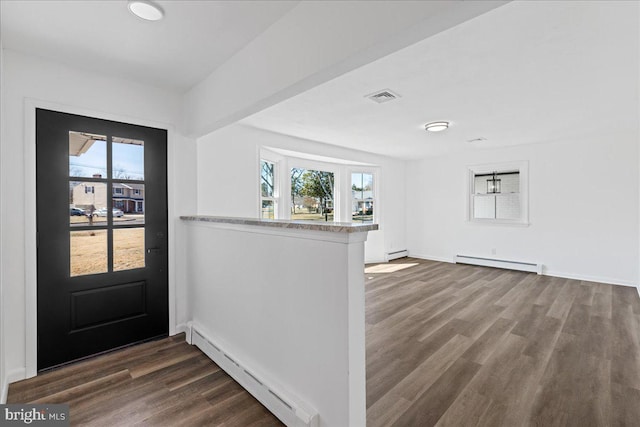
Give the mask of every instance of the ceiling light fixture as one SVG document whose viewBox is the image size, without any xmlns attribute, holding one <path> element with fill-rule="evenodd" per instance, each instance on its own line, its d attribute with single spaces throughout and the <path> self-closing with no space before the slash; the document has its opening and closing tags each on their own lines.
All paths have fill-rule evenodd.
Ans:
<svg viewBox="0 0 640 427">
<path fill-rule="evenodd" d="M 440 121 L 436 122 L 432 122 L 425 125 L 425 130 L 431 132 L 439 132 L 445 130 L 449 127 L 449 122 L 443 121 Z"/>
<path fill-rule="evenodd" d="M 130 0 L 128 3 L 128 8 L 130 12 L 142 19 L 150 21 L 157 21 L 163 18 L 164 14 L 163 10 L 158 6 L 154 4 L 149 1 L 143 0 Z"/>
</svg>

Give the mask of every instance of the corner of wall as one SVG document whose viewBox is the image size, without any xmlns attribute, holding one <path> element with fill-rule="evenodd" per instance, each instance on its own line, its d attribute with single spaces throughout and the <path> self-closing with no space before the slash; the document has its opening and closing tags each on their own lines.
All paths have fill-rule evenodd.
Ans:
<svg viewBox="0 0 640 427">
<path fill-rule="evenodd" d="M 0 395 L 0 404 L 5 404 L 7 400 L 8 390 L 8 383 L 7 383 L 5 378 L 2 378 L 1 384 Z"/>
<path fill-rule="evenodd" d="M 5 369 L 5 362 L 4 325 L 4 321 L 2 317 L 4 312 L 2 306 L 4 302 L 3 293 L 3 283 L 2 276 L 0 273 L 0 404 L 6 403 L 8 391 L 8 384 Z M 1 39 L 0 41 L 0 123 L 4 123 L 4 108 L 2 108 L 4 93 L 4 61 L 3 63 L 4 52 Z M 0 152 L 1 154 L 2 140 L 4 139 L 0 130 Z M 1 246 L 0 247 L 0 266 L 3 265 Z M 2 239 L 2 231 L 0 227 L 0 242 Z M 0 213 L 2 210 L 2 202 L 0 199 Z M 0 181 L 0 188 L 2 188 L 2 184 Z"/>
</svg>

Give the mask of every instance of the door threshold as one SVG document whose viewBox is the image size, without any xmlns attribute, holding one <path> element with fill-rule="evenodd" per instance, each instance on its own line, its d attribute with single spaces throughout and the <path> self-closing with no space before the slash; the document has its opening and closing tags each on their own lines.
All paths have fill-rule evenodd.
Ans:
<svg viewBox="0 0 640 427">
<path fill-rule="evenodd" d="M 72 365 L 83 361 L 119 351 L 123 349 L 139 345 L 150 342 L 155 341 L 161 340 L 167 338 L 170 334 L 163 334 L 156 336 L 127 344 L 97 353 L 79 358 L 56 365 L 38 370 L 37 373 L 39 374 L 48 372 Z"/>
</svg>

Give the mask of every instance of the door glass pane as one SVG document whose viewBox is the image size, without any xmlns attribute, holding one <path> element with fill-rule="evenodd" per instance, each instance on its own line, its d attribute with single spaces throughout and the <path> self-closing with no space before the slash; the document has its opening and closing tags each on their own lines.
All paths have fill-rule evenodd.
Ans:
<svg viewBox="0 0 640 427">
<path fill-rule="evenodd" d="M 144 180 L 144 141 L 113 136 L 112 141 L 112 175 L 113 179 L 131 180 Z"/>
<path fill-rule="evenodd" d="M 87 226 L 96 225 L 105 226 L 107 221 L 106 210 L 107 203 L 106 183 L 94 182 L 70 181 L 69 186 L 69 217 L 71 226 Z"/>
<path fill-rule="evenodd" d="M 105 178 L 107 174 L 106 141 L 106 136 L 74 131 L 69 131 L 69 175 L 73 177 L 82 177 Z"/>
<path fill-rule="evenodd" d="M 144 184 L 122 183 L 114 182 L 112 186 L 113 220 L 115 225 L 136 225 L 145 223 L 144 217 L 145 207 L 145 188 Z"/>
<path fill-rule="evenodd" d="M 144 228 L 121 228 L 113 230 L 113 247 L 114 261 L 113 271 L 120 271 L 145 267 L 145 251 Z"/>
<path fill-rule="evenodd" d="M 86 231 L 70 231 L 70 276 L 76 276 L 100 273 L 104 273 L 108 271 L 107 262 L 108 264 L 107 245 L 107 230 L 88 230 Z"/>
</svg>

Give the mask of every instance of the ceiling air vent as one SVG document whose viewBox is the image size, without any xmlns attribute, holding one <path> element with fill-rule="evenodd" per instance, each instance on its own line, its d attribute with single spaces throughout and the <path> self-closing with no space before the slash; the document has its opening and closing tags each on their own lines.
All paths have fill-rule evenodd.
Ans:
<svg viewBox="0 0 640 427">
<path fill-rule="evenodd" d="M 388 89 L 383 89 L 385 90 L 377 91 L 365 97 L 377 103 L 383 103 L 388 102 L 400 97 L 400 94 L 395 93 Z"/>
</svg>

